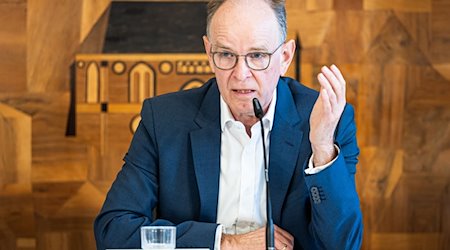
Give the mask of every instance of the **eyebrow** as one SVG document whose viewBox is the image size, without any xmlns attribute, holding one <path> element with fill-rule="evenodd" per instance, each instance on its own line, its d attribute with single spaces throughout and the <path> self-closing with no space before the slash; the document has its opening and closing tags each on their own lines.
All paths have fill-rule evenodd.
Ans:
<svg viewBox="0 0 450 250">
<path fill-rule="evenodd" d="M 212 46 L 220 49 L 231 50 L 233 50 L 229 47 L 224 45 L 222 45 L 218 43 L 216 44 L 212 44 L 215 46 Z"/>
<path fill-rule="evenodd" d="M 264 46 L 260 46 L 262 47 L 254 47 L 250 48 L 249 52 L 250 51 L 256 51 L 265 52 L 269 50 Z"/>
<path fill-rule="evenodd" d="M 260 46 L 262 47 L 252 47 L 248 50 L 251 52 L 252 51 L 264 52 L 266 52 L 269 50 L 264 46 Z M 219 43 L 215 44 L 213 44 L 216 48 L 220 49 L 231 50 L 229 51 L 234 51 L 233 49 L 227 46 L 223 45 Z"/>
</svg>

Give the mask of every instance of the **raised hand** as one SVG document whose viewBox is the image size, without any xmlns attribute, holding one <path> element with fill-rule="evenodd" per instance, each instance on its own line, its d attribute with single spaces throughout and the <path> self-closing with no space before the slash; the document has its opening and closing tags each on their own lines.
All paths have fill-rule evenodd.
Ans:
<svg viewBox="0 0 450 250">
<path fill-rule="evenodd" d="M 334 137 L 335 130 L 344 109 L 346 102 L 346 82 L 339 69 L 334 64 L 331 67 L 323 66 L 317 77 L 321 86 L 320 93 L 318 98 L 313 108 L 310 119 L 310 140 L 314 156 L 313 161 L 314 166 L 318 166 L 326 164 L 336 157 L 337 152 L 334 147 Z"/>
</svg>

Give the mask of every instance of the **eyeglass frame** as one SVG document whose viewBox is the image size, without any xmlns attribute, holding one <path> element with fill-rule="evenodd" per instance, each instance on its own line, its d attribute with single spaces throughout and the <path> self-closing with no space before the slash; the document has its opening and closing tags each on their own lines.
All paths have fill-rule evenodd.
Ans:
<svg viewBox="0 0 450 250">
<path fill-rule="evenodd" d="M 236 58 L 235 62 L 233 66 L 227 69 L 219 67 L 216 63 L 214 57 L 215 54 L 220 53 L 224 53 L 222 52 L 213 52 L 212 50 L 213 44 L 212 44 L 210 49 L 210 53 L 212 56 L 212 60 L 214 64 L 214 66 L 221 70 L 231 70 L 235 68 L 239 60 L 239 57 L 243 57 L 247 67 L 252 70 L 257 71 L 262 71 L 267 69 L 270 65 L 271 61 L 271 57 L 278 49 L 282 47 L 282 45 L 286 43 L 284 40 L 279 46 L 270 53 L 271 52 L 250 52 L 244 55 L 234 54 L 236 53 L 228 52 L 228 53 L 232 54 Z M 248 56 L 255 53 L 258 53 L 263 54 L 269 56 L 269 60 L 266 67 L 261 69 L 255 69 L 249 66 L 249 64 L 247 60 L 247 56 Z"/>
</svg>

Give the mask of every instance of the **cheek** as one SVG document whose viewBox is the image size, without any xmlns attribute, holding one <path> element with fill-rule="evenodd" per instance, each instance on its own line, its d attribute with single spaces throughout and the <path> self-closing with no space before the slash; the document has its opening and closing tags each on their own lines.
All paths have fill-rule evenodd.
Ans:
<svg viewBox="0 0 450 250">
<path fill-rule="evenodd" d="M 260 76 L 257 80 L 260 86 L 260 94 L 264 101 L 264 106 L 269 104 L 273 94 L 273 92 L 277 85 L 279 80 L 279 71 L 275 69 L 271 69 L 267 71 L 266 71 L 264 75 Z"/>
<path fill-rule="evenodd" d="M 271 68 L 264 72 L 264 74 L 257 77 L 255 77 L 259 83 L 261 91 L 266 92 L 270 92 L 270 95 L 273 91 L 273 90 L 277 84 L 280 76 L 279 71 L 279 70 L 272 68 Z M 269 93 L 263 93 L 266 95 Z"/>
<path fill-rule="evenodd" d="M 215 75 L 218 87 L 220 92 L 224 95 L 226 94 L 226 90 L 228 89 L 229 76 L 230 75 L 225 73 L 227 72 L 221 72 L 216 70 L 216 71 Z"/>
<path fill-rule="evenodd" d="M 223 80 L 221 79 L 217 76 L 216 75 L 216 79 L 219 91 L 223 96 L 223 93 L 225 93 L 226 86 L 223 84 Z"/>
</svg>

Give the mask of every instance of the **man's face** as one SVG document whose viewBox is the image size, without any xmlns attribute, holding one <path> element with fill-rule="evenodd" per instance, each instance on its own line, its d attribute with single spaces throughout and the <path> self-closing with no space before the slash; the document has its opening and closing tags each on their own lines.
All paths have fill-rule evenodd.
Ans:
<svg viewBox="0 0 450 250">
<path fill-rule="evenodd" d="M 211 52 L 228 52 L 240 55 L 245 55 L 252 52 L 258 52 L 271 53 L 282 43 L 279 25 L 273 11 L 268 4 L 263 1 L 226 1 L 217 11 L 213 17 L 210 24 L 210 37 L 204 37 L 205 49 L 209 56 L 210 64 L 215 74 L 220 92 L 236 120 L 250 116 L 254 116 L 252 101 L 253 98 L 258 98 L 264 110 L 267 110 L 272 98 L 273 92 L 277 85 L 280 75 L 285 73 L 291 59 L 286 54 L 286 49 L 284 44 L 271 56 L 271 62 L 267 69 L 260 71 L 250 69 L 245 62 L 244 57 L 239 57 L 237 64 L 233 69 L 227 70 L 222 70 L 214 66 Z"/>
</svg>

